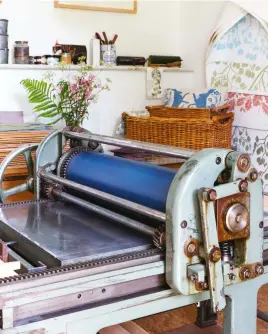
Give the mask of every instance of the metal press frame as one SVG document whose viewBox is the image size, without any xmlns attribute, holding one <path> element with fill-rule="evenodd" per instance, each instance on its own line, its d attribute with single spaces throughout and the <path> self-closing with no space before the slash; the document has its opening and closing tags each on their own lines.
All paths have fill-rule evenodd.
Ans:
<svg viewBox="0 0 268 334">
<path fill-rule="evenodd" d="M 42 285 L 41 281 L 34 284 L 21 283 L 0 287 L 0 306 L 2 313 L 3 334 L 34 332 L 33 331 L 53 333 L 86 333 L 94 334 L 102 328 L 122 322 L 211 299 L 214 310 L 224 309 L 224 334 L 235 334 L 239 333 L 256 334 L 257 292 L 262 285 L 268 282 L 268 266 L 264 266 L 264 272 L 251 279 L 241 278 L 235 269 L 232 274 L 238 277 L 234 280 L 226 278 L 219 262 L 206 257 L 209 272 L 216 275 L 210 275 L 210 290 L 202 291 L 196 290 L 195 283 L 187 281 L 187 274 L 184 269 L 188 264 L 182 247 L 176 247 L 186 238 L 187 233 L 197 241 L 203 241 L 205 254 L 210 254 L 218 242 L 216 228 L 211 222 L 215 222 L 212 201 L 241 192 L 242 182 L 248 173 L 237 169 L 239 154 L 228 150 L 211 149 L 200 152 L 172 147 L 91 134 L 72 131 L 65 129 L 56 131 L 44 139 L 37 149 L 34 169 L 27 181 L 27 189 L 33 190 L 33 182 L 37 201 L 41 198 L 40 180 L 45 180 L 72 188 L 145 215 L 155 219 L 160 223 L 166 222 L 166 262 L 159 260 L 149 263 L 73 279 L 71 281 L 66 277 L 66 284 L 55 282 L 55 278 L 47 277 L 47 285 Z M 178 172 L 172 184 L 167 203 L 167 210 L 166 214 L 96 190 L 92 188 L 78 185 L 55 174 L 60 159 L 64 150 L 67 138 L 73 140 L 73 146 L 77 140 L 79 145 L 97 147 L 101 143 L 118 146 L 135 148 L 149 152 L 171 156 L 188 160 Z M 130 282 L 140 278 L 152 277 L 157 275 L 166 275 L 167 280 L 172 289 L 168 288 L 158 292 L 147 293 L 141 296 L 119 301 L 66 315 L 62 315 L 24 325 L 16 324 L 16 316 L 33 301 L 45 304 L 49 298 L 68 297 L 70 293 L 70 283 L 72 293 L 83 296 L 83 291 L 94 291 L 99 288 L 106 291 L 123 282 Z M 261 183 L 251 179 L 246 189 L 253 194 L 257 194 L 257 198 L 251 200 L 251 221 L 250 238 L 247 242 L 246 259 L 257 263 L 263 261 L 263 229 L 261 225 L 262 215 Z M 149 235 L 153 235 L 154 228 L 114 213 L 75 197 L 65 192 L 59 187 L 55 187 L 52 191 L 55 196 L 92 210 Z M 225 185 L 213 185 L 219 173 L 229 164 L 232 171 L 232 182 Z M 187 213 L 196 212 L 200 204 L 201 217 L 192 216 L 188 222 L 187 228 L 173 222 L 185 222 L 185 217 L 179 207 L 183 207 Z M 196 229 L 196 222 L 201 219 L 202 229 Z M 191 260 L 192 265 L 198 264 L 197 258 L 193 256 Z M 35 150 L 37 144 L 29 145 L 29 151 Z M 229 273 L 230 268 L 226 265 L 223 270 Z M 4 160 L 5 168 L 9 163 L 8 158 Z M 199 198 L 192 199 L 199 191 Z M 200 276 L 204 267 L 197 272 Z M 212 194 L 213 200 L 208 199 Z"/>
</svg>

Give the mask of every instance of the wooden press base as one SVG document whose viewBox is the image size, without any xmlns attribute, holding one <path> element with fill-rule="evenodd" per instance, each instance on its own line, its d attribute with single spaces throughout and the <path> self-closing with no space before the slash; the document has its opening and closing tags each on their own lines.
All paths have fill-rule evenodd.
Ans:
<svg viewBox="0 0 268 334">
<path fill-rule="evenodd" d="M 194 325 L 186 325 L 186 326 L 173 330 L 162 333 L 163 334 L 223 334 L 223 329 L 219 326 L 213 326 L 205 328 L 202 329 Z"/>
<path fill-rule="evenodd" d="M 98 334 L 148 334 L 151 332 L 148 332 L 143 329 L 134 322 L 130 321 L 119 325 L 111 326 L 101 330 Z M 222 328 L 218 326 L 214 326 L 202 329 L 201 329 L 194 325 L 187 325 L 177 329 L 173 330 L 164 332 L 157 334 L 222 334 L 223 332 Z"/>
</svg>

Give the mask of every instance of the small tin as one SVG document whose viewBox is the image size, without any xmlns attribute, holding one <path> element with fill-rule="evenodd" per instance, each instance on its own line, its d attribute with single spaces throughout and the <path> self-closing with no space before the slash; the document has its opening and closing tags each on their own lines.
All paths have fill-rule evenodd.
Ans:
<svg viewBox="0 0 268 334">
<path fill-rule="evenodd" d="M 113 65 L 111 64 L 116 64 L 116 46 L 112 44 L 108 44 L 106 45 L 101 45 L 100 48 L 100 60 L 107 64 Z"/>
<path fill-rule="evenodd" d="M 5 35 L 9 34 L 8 33 L 8 20 L 4 19 L 0 19 L 0 34 Z"/>
<path fill-rule="evenodd" d="M 0 49 L 0 64 L 8 64 L 9 50 L 10 49 Z"/>
<path fill-rule="evenodd" d="M 29 64 L 34 64 L 34 57 L 33 56 L 29 56 Z"/>
<path fill-rule="evenodd" d="M 8 35 L 4 34 L 0 34 L 0 49 L 7 49 L 8 47 Z"/>
<path fill-rule="evenodd" d="M 29 64 L 29 48 L 28 41 L 15 41 L 14 50 L 14 54 L 15 64 Z"/>
<path fill-rule="evenodd" d="M 37 65 L 41 65 L 42 64 L 41 59 L 43 57 L 39 56 L 35 56 L 34 59 L 34 64 Z"/>
</svg>

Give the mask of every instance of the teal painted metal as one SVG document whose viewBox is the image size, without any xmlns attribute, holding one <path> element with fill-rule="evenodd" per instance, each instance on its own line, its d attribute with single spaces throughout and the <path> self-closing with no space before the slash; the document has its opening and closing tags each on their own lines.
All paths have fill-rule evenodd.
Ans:
<svg viewBox="0 0 268 334">
<path fill-rule="evenodd" d="M 195 282 L 187 280 L 187 265 L 191 262 L 191 264 L 198 263 L 201 261 L 197 255 L 190 259 L 185 255 L 184 248 L 185 242 L 191 238 L 197 239 L 200 244 L 202 243 L 202 230 L 200 216 L 199 203 L 197 193 L 201 188 L 212 188 L 217 178 L 225 167 L 225 159 L 230 151 L 222 149 L 207 149 L 197 153 L 188 160 L 180 169 L 172 182 L 168 196 L 166 212 L 167 219 L 166 224 L 166 276 L 168 284 L 177 292 L 186 295 L 200 293 L 195 287 Z M 187 228 L 182 228 L 181 223 L 187 221 Z"/>
<path fill-rule="evenodd" d="M 38 170 L 42 167 L 46 166 L 48 164 L 54 165 L 55 169 L 59 159 L 62 155 L 66 144 L 66 138 L 62 134 L 62 129 L 58 129 L 60 130 L 56 130 L 43 139 L 38 148 L 36 152 L 35 169 L 35 174 L 36 176 L 34 188 L 35 197 L 38 201 L 41 197 L 40 179 L 38 175 Z"/>
<path fill-rule="evenodd" d="M 209 299 L 209 291 L 187 296 L 175 294 L 172 288 L 164 291 L 148 294 L 113 303 L 95 307 L 90 309 L 60 316 L 56 316 L 46 320 L 37 321 L 29 324 L 13 326 L 12 318 L 14 314 L 12 301 L 4 306 L 4 314 L 7 318 L 10 328 L 4 330 L 0 330 L 0 333 L 7 334 L 45 333 L 48 334 L 95 334 L 101 329 L 105 327 L 170 310 L 200 302 Z M 254 280 L 251 280 L 240 284 L 226 287 L 227 301 L 227 306 L 224 311 L 224 334 L 235 334 L 239 333 L 248 334 L 256 334 L 256 300 L 259 287 L 268 282 L 268 278 L 267 273 Z M 141 268 L 134 267 L 131 271 L 121 271 L 121 273 L 113 272 L 105 277 L 101 275 L 85 279 L 80 282 L 80 288 L 85 287 L 86 281 L 91 282 L 92 287 L 99 285 L 99 287 L 106 286 L 111 282 L 115 284 L 120 282 L 122 278 L 126 281 L 133 280 L 132 273 L 136 273 L 135 278 L 142 275 Z M 30 296 L 34 296 L 33 294 L 29 295 L 29 300 L 22 298 L 27 294 L 26 290 L 20 292 L 21 297 L 18 303 L 27 305 L 30 300 Z M 154 272 L 164 272 L 164 264 L 160 262 L 157 268 Z M 152 268 L 143 268 L 144 274 L 149 276 Z M 68 288 L 70 294 L 74 291 L 75 285 Z M 12 287 L 10 293 L 5 297 L 11 297 Z M 51 297 L 50 293 L 47 294 L 47 300 Z M 19 295 L 12 296 L 15 300 Z M 78 285 L 75 291 L 79 292 Z M 1 299 L 4 295 L 0 292 Z M 37 295 L 39 291 L 34 291 Z"/>
<path fill-rule="evenodd" d="M 219 261 L 214 265 L 209 256 L 212 247 L 220 247 L 217 235 L 215 215 L 213 202 L 208 202 L 204 195 L 208 189 L 216 191 L 218 199 L 240 193 L 239 184 L 241 179 L 248 180 L 248 191 L 250 195 L 250 237 L 246 241 L 244 263 L 249 264 L 263 261 L 263 229 L 258 227 L 263 218 L 263 204 L 261 180 L 251 182 L 248 176 L 248 171 L 242 172 L 237 166 L 241 155 L 235 152 L 217 149 L 208 149 L 197 153 L 184 164 L 176 175 L 169 190 L 166 209 L 166 247 L 166 263 L 161 261 L 100 274 L 94 274 L 80 278 L 70 277 L 58 282 L 49 282 L 42 284 L 36 280 L 35 284 L 27 286 L 20 283 L 0 287 L 0 307 L 2 311 L 3 328 L 0 333 L 9 334 L 43 333 L 94 334 L 102 328 L 126 321 L 195 303 L 211 298 L 216 311 L 224 308 L 224 334 L 256 334 L 256 303 L 257 293 L 261 285 L 268 283 L 268 268 L 265 268 L 265 274 L 250 280 L 242 282 L 239 273 L 240 268 L 231 268 L 230 264 Z M 153 276 L 160 274 L 166 274 L 166 279 L 171 288 L 164 291 L 146 294 L 82 311 L 63 315 L 22 325 L 15 323 L 16 313 L 20 309 L 26 308 L 32 303 L 43 303 L 54 298 L 68 298 L 74 294 L 82 294 L 91 289 L 103 289 L 115 284 Z M 35 168 L 36 178 L 35 186 L 36 198 L 40 199 L 40 182 L 37 171 L 51 163 L 50 169 L 56 171 L 58 162 L 63 153 L 66 140 L 61 130 L 57 130 L 42 141 L 36 153 L 36 164 Z M 196 254 L 191 259 L 185 250 L 185 243 L 190 239 L 196 239 L 200 246 L 204 245 L 202 252 L 206 262 L 206 269 Z M 196 274 L 200 281 L 204 280 L 205 270 L 209 278 L 210 291 L 201 292 L 196 289 L 195 283 L 187 277 Z M 226 184 L 215 186 L 215 182 L 221 172 L 227 168 L 231 171 L 231 177 Z M 231 273 L 236 279 L 229 279 Z M 198 191 L 200 195 L 198 200 Z"/>
<path fill-rule="evenodd" d="M 224 284 L 222 272 L 222 265 L 220 257 L 215 261 L 211 261 L 210 255 L 213 251 L 218 252 L 220 251 L 218 239 L 217 226 L 214 207 L 214 201 L 207 202 L 207 198 L 208 194 L 206 190 L 201 188 L 199 192 L 200 211 L 201 215 L 201 225 L 203 237 L 203 244 L 205 252 L 205 258 L 207 266 L 207 270 L 208 280 L 209 284 L 210 296 L 212 303 L 213 310 L 215 313 L 225 307 L 226 303 L 224 292 Z"/>
<path fill-rule="evenodd" d="M 212 249 L 220 247 L 217 234 L 214 206 L 214 202 L 209 202 L 203 197 L 208 189 L 216 191 L 217 199 L 241 193 L 239 186 L 241 179 L 248 179 L 248 172 L 253 166 L 248 167 L 247 173 L 237 169 L 237 162 L 240 156 L 238 153 L 225 150 L 208 150 L 201 151 L 190 158 L 182 167 L 176 176 L 171 186 L 167 203 L 167 218 L 166 229 L 167 251 L 166 256 L 167 260 L 166 271 L 167 282 L 175 291 L 187 295 L 199 293 L 195 287 L 195 282 L 188 279 L 186 269 L 189 263 L 200 263 L 200 259 L 197 255 L 190 259 L 185 252 L 185 243 L 192 238 L 196 239 L 200 244 L 204 245 L 204 257 L 207 263 L 209 284 L 214 310 L 220 310 L 225 307 L 224 286 L 241 282 L 239 278 L 239 270 L 232 271 L 228 265 L 219 262 L 213 263 L 209 255 Z M 261 180 L 253 182 L 248 182 L 248 191 L 250 195 L 250 237 L 246 241 L 244 264 L 262 263 L 263 229 L 259 228 L 259 224 L 263 219 L 262 193 Z M 229 182 L 215 187 L 214 182 L 226 166 L 231 170 L 231 177 Z M 234 280 L 227 279 L 230 273 L 238 278 Z M 200 214 L 198 208 L 198 190 L 200 194 Z M 181 222 L 187 222 L 187 227 L 183 228 Z"/>
</svg>

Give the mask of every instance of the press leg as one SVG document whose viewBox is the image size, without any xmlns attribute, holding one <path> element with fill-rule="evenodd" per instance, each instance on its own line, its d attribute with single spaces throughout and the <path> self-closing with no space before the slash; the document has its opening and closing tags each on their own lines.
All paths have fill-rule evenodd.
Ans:
<svg viewBox="0 0 268 334">
<path fill-rule="evenodd" d="M 211 300 L 206 300 L 208 301 L 204 301 L 200 302 L 200 306 L 197 309 L 197 316 L 195 324 L 199 327 L 202 328 L 215 325 L 217 324 L 217 314 L 215 313 L 213 313 L 212 309 Z"/>
<path fill-rule="evenodd" d="M 257 298 L 258 286 L 254 284 L 254 281 L 244 283 L 235 285 L 230 296 L 231 297 L 227 297 L 227 303 L 226 307 L 224 311 L 224 334 L 236 334 L 240 333 L 247 334 L 256 334 L 257 320 Z"/>
</svg>

